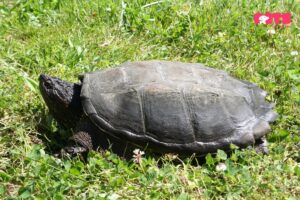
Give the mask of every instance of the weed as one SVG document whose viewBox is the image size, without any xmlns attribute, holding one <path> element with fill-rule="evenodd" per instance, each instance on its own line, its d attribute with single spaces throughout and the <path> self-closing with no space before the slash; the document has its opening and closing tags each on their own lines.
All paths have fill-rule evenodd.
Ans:
<svg viewBox="0 0 300 200">
<path fill-rule="evenodd" d="M 300 156 L 299 151 L 300 143 L 300 97 L 299 22 L 300 4 L 293 0 L 283 1 L 235 1 L 231 0 L 211 1 L 174 1 L 118 0 L 114 1 L 90 0 L 85 1 L 77 0 L 0 1 L 0 171 L 0 196 L 4 198 L 57 199 L 223 199 L 297 199 L 300 195 Z M 267 136 L 270 143 L 270 155 L 263 156 L 250 149 L 241 150 L 234 147 L 232 155 L 227 155 L 220 150 L 216 156 L 210 154 L 206 156 L 205 163 L 196 165 L 189 159 L 182 161 L 174 155 L 171 160 L 177 160 L 176 164 L 167 157 L 155 158 L 147 155 L 140 158 L 141 162 L 125 161 L 110 152 L 99 153 L 90 152 L 86 165 L 78 159 L 69 160 L 56 158 L 48 144 L 61 140 L 68 131 L 57 126 L 47 111 L 38 90 L 37 81 L 40 72 L 61 77 L 67 80 L 76 81 L 79 74 L 116 65 L 129 60 L 148 60 L 159 59 L 192 62 L 200 62 L 209 66 L 225 70 L 236 77 L 256 83 L 270 93 L 268 99 L 276 103 L 276 109 L 280 117 L 272 127 L 273 131 Z M 253 15 L 258 12 L 264 13 L 269 11 L 292 12 L 292 22 L 290 27 L 270 31 L 273 27 L 253 24 Z M 50 133 L 51 137 L 46 138 L 46 132 Z"/>
</svg>

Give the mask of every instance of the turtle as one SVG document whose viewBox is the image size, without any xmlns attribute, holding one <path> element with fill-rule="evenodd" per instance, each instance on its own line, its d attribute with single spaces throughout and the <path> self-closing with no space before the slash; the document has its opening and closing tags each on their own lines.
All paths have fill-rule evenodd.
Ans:
<svg viewBox="0 0 300 200">
<path fill-rule="evenodd" d="M 70 83 L 59 78 L 41 74 L 39 78 L 40 92 L 50 112 L 59 123 L 73 131 L 73 133 L 64 149 L 68 154 L 75 155 L 90 151 L 113 146 L 121 153 L 133 148 L 140 148 L 159 153 L 170 153 L 187 156 L 192 154 L 203 155 L 216 152 L 220 149 L 226 151 L 230 151 L 232 143 L 242 149 L 251 146 L 263 153 L 268 153 L 266 134 L 271 131 L 270 123 L 275 121 L 278 115 L 273 109 L 275 104 L 266 101 L 267 92 L 260 88 L 256 84 L 235 78 L 222 70 L 211 68 L 199 63 L 189 63 L 170 61 L 151 60 L 145 61 L 128 62 L 112 67 L 79 75 L 79 83 Z"/>
</svg>

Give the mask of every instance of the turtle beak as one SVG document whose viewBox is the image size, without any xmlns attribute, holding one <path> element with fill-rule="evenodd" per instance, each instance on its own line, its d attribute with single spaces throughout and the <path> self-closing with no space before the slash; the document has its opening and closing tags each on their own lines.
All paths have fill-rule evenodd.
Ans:
<svg viewBox="0 0 300 200">
<path fill-rule="evenodd" d="M 40 81 L 44 79 L 46 76 L 47 75 L 41 74 L 40 73 L 39 79 Z"/>
<path fill-rule="evenodd" d="M 50 79 L 50 77 L 48 75 L 42 74 L 39 76 L 39 81 L 40 83 L 45 82 L 45 81 Z"/>
<path fill-rule="evenodd" d="M 52 84 L 51 78 L 50 76 L 43 74 L 42 73 L 39 77 L 39 84 L 41 89 L 46 90 L 52 89 L 51 82 Z"/>
<path fill-rule="evenodd" d="M 65 91 L 65 87 L 61 87 L 61 80 L 55 77 L 53 77 L 43 74 L 42 73 L 39 77 L 39 84 L 40 90 L 45 100 L 46 99 L 51 99 L 56 102 L 61 102 L 65 105 L 67 105 L 66 100 L 63 95 Z"/>
</svg>

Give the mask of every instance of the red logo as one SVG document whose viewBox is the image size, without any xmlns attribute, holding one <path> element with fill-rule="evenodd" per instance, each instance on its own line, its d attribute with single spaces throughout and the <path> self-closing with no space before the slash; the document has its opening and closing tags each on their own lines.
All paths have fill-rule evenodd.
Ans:
<svg viewBox="0 0 300 200">
<path fill-rule="evenodd" d="M 273 22 L 276 26 L 281 24 L 281 25 L 285 27 L 288 26 L 291 22 L 291 13 L 266 13 L 264 14 L 260 13 L 256 13 L 254 16 L 254 20 L 255 24 L 273 24 Z"/>
</svg>

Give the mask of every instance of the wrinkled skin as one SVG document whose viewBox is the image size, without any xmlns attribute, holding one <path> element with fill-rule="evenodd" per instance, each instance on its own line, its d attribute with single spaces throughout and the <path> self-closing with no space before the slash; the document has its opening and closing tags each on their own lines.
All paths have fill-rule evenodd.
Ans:
<svg viewBox="0 0 300 200">
<path fill-rule="evenodd" d="M 51 114 L 55 117 L 56 120 L 67 128 L 75 128 L 79 121 L 83 113 L 80 98 L 81 85 L 67 82 L 63 81 L 58 78 L 45 75 L 41 74 L 39 78 L 40 86 L 40 90 L 43 97 L 49 109 Z"/>
</svg>

